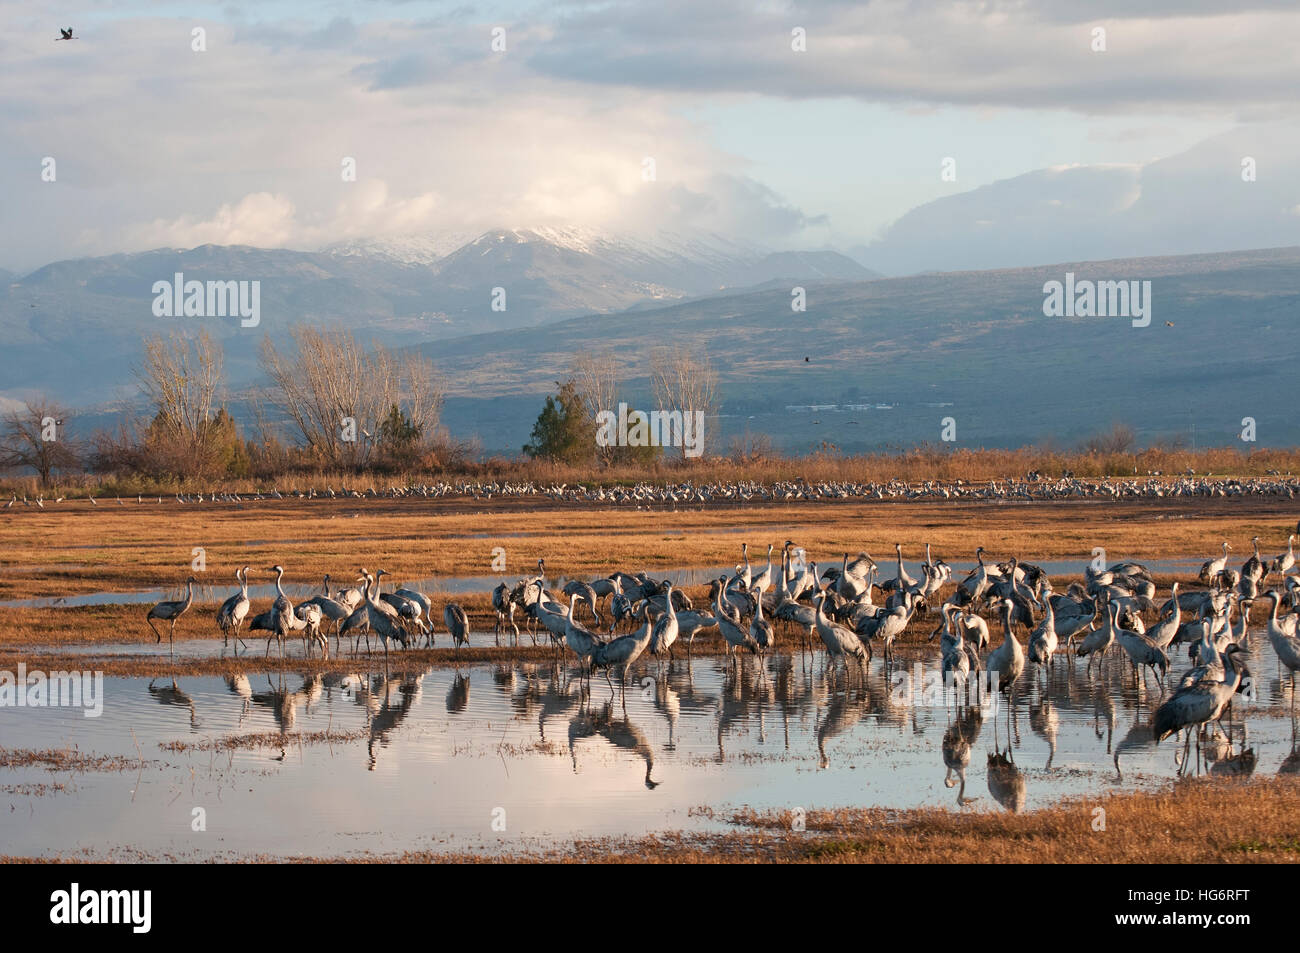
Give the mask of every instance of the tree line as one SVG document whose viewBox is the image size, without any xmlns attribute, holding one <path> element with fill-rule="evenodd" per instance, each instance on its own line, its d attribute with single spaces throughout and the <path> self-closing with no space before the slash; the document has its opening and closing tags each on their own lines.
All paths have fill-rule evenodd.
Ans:
<svg viewBox="0 0 1300 953">
<path fill-rule="evenodd" d="M 251 425 L 241 429 L 227 408 L 221 347 L 205 330 L 192 337 L 178 335 L 145 339 L 141 362 L 132 371 L 147 410 L 140 417 L 124 419 L 116 428 L 75 436 L 67 432 L 70 411 L 50 398 L 35 398 L 0 417 L 0 470 L 31 469 L 44 487 L 51 485 L 57 474 L 75 472 L 145 476 L 154 479 L 212 479 L 269 476 L 290 470 L 401 471 L 458 464 L 474 448 L 453 441 L 439 425 L 444 389 L 433 362 L 414 352 L 393 353 L 380 346 L 365 348 L 350 331 L 296 327 L 284 351 L 267 338 L 263 341 L 261 363 L 269 384 L 250 395 Z"/>
</svg>

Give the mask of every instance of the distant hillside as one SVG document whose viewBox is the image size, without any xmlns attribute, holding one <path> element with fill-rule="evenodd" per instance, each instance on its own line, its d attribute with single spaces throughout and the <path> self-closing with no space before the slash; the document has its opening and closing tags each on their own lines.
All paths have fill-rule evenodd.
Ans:
<svg viewBox="0 0 1300 953">
<path fill-rule="evenodd" d="M 720 373 L 726 416 L 716 424 L 723 433 L 765 432 L 789 449 L 808 449 L 824 440 L 855 450 L 939 440 L 941 417 L 954 416 L 960 444 L 1007 446 L 1051 437 L 1065 444 L 1124 420 L 1145 440 L 1181 437 L 1190 442 L 1225 444 L 1237 441 L 1243 416 L 1256 418 L 1259 445 L 1300 444 L 1300 428 L 1287 399 L 1294 378 L 1295 316 L 1300 305 L 1300 248 L 1056 265 L 1045 267 L 810 285 L 806 314 L 791 313 L 789 287 L 736 295 L 722 295 L 639 313 L 633 322 L 622 316 L 588 316 L 509 336 L 473 336 L 420 347 L 451 372 L 453 391 L 463 404 L 508 398 L 512 410 L 531 397 L 535 406 L 575 353 L 593 346 L 610 347 L 625 358 L 632 380 L 629 391 L 644 400 L 648 351 L 659 342 L 688 343 L 707 350 Z M 1081 280 L 1152 280 L 1153 316 L 1150 328 L 1133 328 L 1128 318 L 1045 318 L 1043 285 L 1069 271 Z M 503 416 L 502 425 L 481 433 L 486 446 L 518 447 L 532 422 Z M 479 422 L 493 417 L 488 409 L 473 411 Z M 785 410 L 794 405 L 818 405 L 820 410 Z"/>
<path fill-rule="evenodd" d="M 727 285 L 871 277 L 871 271 L 831 251 L 782 253 L 693 239 L 676 244 L 654 245 L 556 232 L 491 231 L 439 258 L 436 241 L 370 244 L 354 242 L 325 253 L 210 245 L 58 262 L 0 282 L 0 328 L 9 347 L 0 352 L 0 398 L 50 391 L 69 404 L 97 404 L 135 391 L 129 368 L 139 359 L 141 336 L 203 325 L 224 342 L 227 376 L 236 390 L 259 380 L 258 353 L 263 336 L 284 337 L 296 324 L 348 325 L 367 339 L 397 347 L 476 331 L 504 331 L 596 312 L 618 312 L 645 302 L 677 301 Z M 188 280 L 258 280 L 261 284 L 261 325 L 245 329 L 233 318 L 156 318 L 152 311 L 154 281 L 171 281 L 177 271 Z M 505 311 L 492 310 L 493 288 L 506 289 Z M 69 364 L 79 367 L 76 375 L 62 373 Z"/>
</svg>

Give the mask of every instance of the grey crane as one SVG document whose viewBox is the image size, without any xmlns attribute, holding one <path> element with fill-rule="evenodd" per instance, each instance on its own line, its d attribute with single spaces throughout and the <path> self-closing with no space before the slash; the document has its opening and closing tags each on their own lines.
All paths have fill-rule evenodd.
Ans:
<svg viewBox="0 0 1300 953">
<path fill-rule="evenodd" d="M 760 586 L 756 588 L 757 594 L 755 614 L 750 624 L 749 633 L 755 644 L 760 658 L 775 646 L 775 632 L 771 622 L 763 617 L 763 599 L 764 587 Z"/>
<path fill-rule="evenodd" d="M 361 569 L 361 578 L 364 582 L 363 598 L 360 603 L 343 623 L 339 630 L 341 635 L 353 634 L 357 637 L 364 633 L 367 639 L 367 649 L 369 649 L 369 636 L 372 632 L 381 639 L 386 657 L 388 653 L 388 644 L 390 640 L 406 645 L 407 635 L 393 609 L 372 596 L 371 589 L 373 576 Z"/>
<path fill-rule="evenodd" d="M 1153 642 L 1149 636 L 1117 625 L 1115 631 L 1115 639 L 1133 663 L 1136 670 L 1140 669 L 1144 682 L 1148 668 L 1158 672 L 1162 695 L 1164 691 L 1164 678 L 1168 670 L 1169 660 L 1164 650 Z"/>
<path fill-rule="evenodd" d="M 491 599 L 496 618 L 494 632 L 495 645 L 500 645 L 500 636 L 505 630 L 507 624 L 514 629 L 514 644 L 518 646 L 519 629 L 514 620 L 514 615 L 517 603 L 514 597 L 514 591 L 503 582 L 493 589 Z"/>
<path fill-rule="evenodd" d="M 666 611 L 655 620 L 652 629 L 652 636 L 649 648 L 651 654 L 657 658 L 666 651 L 672 659 L 671 647 L 680 635 L 680 625 L 673 599 L 673 588 L 670 582 L 666 589 Z"/>
<path fill-rule="evenodd" d="M 1267 630 L 1269 640 L 1279 660 L 1290 672 L 1292 708 L 1295 704 L 1295 673 L 1300 667 L 1300 638 L 1295 630 L 1289 630 L 1280 623 L 1278 617 L 1278 607 L 1281 601 L 1281 597 L 1277 590 L 1270 590 L 1265 594 L 1271 598 L 1272 604 Z"/>
<path fill-rule="evenodd" d="M 227 599 L 218 610 L 217 621 L 223 635 L 223 645 L 228 643 L 229 636 L 233 635 L 238 643 L 243 644 L 238 635 L 251 606 L 248 593 L 246 572 L 252 567 L 246 566 L 236 571 L 235 576 L 240 585 L 240 590 Z"/>
<path fill-rule="evenodd" d="M 815 627 L 832 659 L 843 659 L 847 668 L 847 658 L 852 657 L 857 659 L 860 665 L 865 665 L 870 659 L 870 648 L 861 641 L 855 632 L 833 621 L 826 616 L 824 606 L 827 595 L 823 592 L 814 597 Z"/>
<path fill-rule="evenodd" d="M 734 657 L 735 648 L 745 648 L 756 654 L 759 649 L 751 634 L 741 627 L 741 617 L 738 609 L 733 611 L 733 607 L 722 598 L 726 585 L 726 577 L 719 577 L 716 598 L 714 607 L 720 630 L 728 646 L 728 655 Z"/>
<path fill-rule="evenodd" d="M 1058 637 L 1053 607 L 1050 600 L 1045 600 L 1045 610 L 1043 618 L 1033 630 L 1029 638 L 1028 656 L 1029 660 L 1037 665 L 1046 667 L 1051 663 L 1058 646 Z"/>
<path fill-rule="evenodd" d="M 170 625 L 169 634 L 169 652 L 174 642 L 174 630 L 176 622 L 188 611 L 193 602 L 193 587 L 197 580 L 192 576 L 187 579 L 185 599 L 159 602 L 148 611 L 146 618 L 147 623 L 156 636 L 156 642 L 161 643 L 161 634 L 154 625 L 152 620 L 157 619 L 169 621 Z"/>
<path fill-rule="evenodd" d="M 468 616 L 464 608 L 455 602 L 446 604 L 443 615 L 444 623 L 452 638 L 454 648 L 458 651 L 461 645 L 468 645 L 470 637 L 470 626 Z"/>
<path fill-rule="evenodd" d="M 990 677 L 996 671 L 998 678 L 998 691 L 1010 691 L 1014 707 L 1014 686 L 1025 666 L 1025 657 L 1024 652 L 1014 634 L 1012 617 L 1013 605 L 1011 599 L 1003 599 L 1001 610 L 1004 633 L 1003 642 L 989 654 L 984 665 Z"/>
<path fill-rule="evenodd" d="M 1188 687 L 1179 689 L 1157 709 L 1153 721 L 1153 733 L 1157 744 L 1177 731 L 1205 726 L 1210 720 L 1219 720 L 1241 684 L 1242 671 L 1238 668 L 1233 653 L 1224 655 L 1224 675 L 1220 678 L 1207 677 Z M 1192 735 L 1190 730 L 1185 737 L 1183 764 L 1185 766 Z"/>
<path fill-rule="evenodd" d="M 564 642 L 578 657 L 581 664 L 587 664 L 596 646 L 604 642 L 600 635 L 574 621 L 573 616 L 574 605 L 579 596 L 577 592 L 570 594 L 569 612 L 564 618 Z"/>
<path fill-rule="evenodd" d="M 1231 548 L 1226 539 L 1222 544 L 1222 555 L 1204 563 L 1198 575 L 1202 582 L 1210 586 L 1213 581 L 1226 567 L 1227 555 Z"/>
<path fill-rule="evenodd" d="M 622 691 L 625 698 L 627 674 L 630 668 L 649 646 L 652 635 L 652 626 L 648 622 L 632 633 L 594 646 L 591 655 L 591 664 L 593 668 L 603 668 L 612 693 L 613 687 L 609 677 L 609 669 L 617 666 L 621 667 L 622 675 L 621 681 Z"/>
</svg>

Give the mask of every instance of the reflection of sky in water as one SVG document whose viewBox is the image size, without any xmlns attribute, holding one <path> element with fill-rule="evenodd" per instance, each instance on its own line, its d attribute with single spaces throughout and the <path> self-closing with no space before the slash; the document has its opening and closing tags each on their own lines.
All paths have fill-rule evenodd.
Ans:
<svg viewBox="0 0 1300 953">
<path fill-rule="evenodd" d="M 941 742 L 952 715 L 942 708 L 895 705 L 880 663 L 846 689 L 842 672 L 829 681 L 820 655 L 773 658 L 761 679 L 753 658 L 736 678 L 720 657 L 665 665 L 662 684 L 641 689 L 641 679 L 655 675 L 653 662 L 633 675 L 625 715 L 598 675 L 589 706 L 581 706 L 574 672 L 543 664 L 479 665 L 401 676 L 285 676 L 282 685 L 263 674 L 169 679 L 107 679 L 105 714 L 94 720 L 71 710 L 0 709 L 5 747 L 38 749 L 74 746 L 84 753 L 136 756 L 136 745 L 153 764 L 141 772 L 50 772 L 40 768 L 0 769 L 3 797 L 14 809 L 0 813 L 0 852 L 20 855 L 136 848 L 150 853 L 321 855 L 413 849 L 542 848 L 596 835 L 718 827 L 717 822 L 690 815 L 693 807 L 955 806 L 957 790 L 945 788 Z M 1019 685 L 1014 758 L 1024 777 L 1027 808 L 1049 805 L 1060 798 L 1165 782 L 1175 775 L 1173 742 L 1154 749 L 1146 725 L 1157 696 L 1139 693 L 1117 654 L 1094 689 L 1082 664 L 1059 661 L 1046 699 L 1028 676 Z M 1274 717 L 1248 713 L 1249 742 L 1259 754 L 1258 774 L 1275 774 L 1291 748 L 1291 724 L 1284 709 Z M 986 717 L 974 742 L 965 796 L 976 798 L 973 809 L 1000 809 L 990 793 L 987 757 L 994 745 L 995 720 Z M 195 742 L 236 734 L 274 732 L 289 729 L 284 749 L 172 752 L 158 742 Z M 1263 632 L 1256 635 L 1254 665 L 1266 705 L 1290 702 Z M 328 730 L 351 739 L 299 745 L 291 733 Z M 65 782 L 70 790 L 37 796 L 12 790 L 15 785 Z M 207 832 L 191 832 L 191 809 L 206 808 Z M 491 831 L 492 811 L 505 808 L 507 831 Z M 1111 753 L 1123 751 L 1124 782 L 1117 782 Z M 1006 716 L 997 717 L 996 729 L 1005 747 Z M 1186 668 L 1185 652 L 1178 652 L 1175 672 Z"/>
</svg>

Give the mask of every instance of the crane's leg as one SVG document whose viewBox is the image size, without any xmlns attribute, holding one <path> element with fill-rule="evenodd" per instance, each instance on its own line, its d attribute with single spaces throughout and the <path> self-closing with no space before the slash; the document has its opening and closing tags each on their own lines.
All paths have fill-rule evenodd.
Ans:
<svg viewBox="0 0 1300 953">
<path fill-rule="evenodd" d="M 147 616 L 146 621 L 149 626 L 156 636 L 156 643 L 160 643 L 161 639 L 160 633 L 153 624 L 152 617 Z"/>
</svg>

